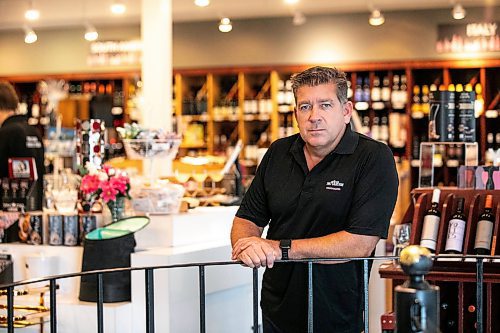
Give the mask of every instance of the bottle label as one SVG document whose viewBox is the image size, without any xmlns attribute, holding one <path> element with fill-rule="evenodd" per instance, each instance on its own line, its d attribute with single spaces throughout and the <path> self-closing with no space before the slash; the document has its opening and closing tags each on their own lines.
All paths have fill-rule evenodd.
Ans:
<svg viewBox="0 0 500 333">
<path fill-rule="evenodd" d="M 424 218 L 422 233 L 420 245 L 434 251 L 436 250 L 436 242 L 438 233 L 440 218 L 435 215 L 426 215 Z"/>
<path fill-rule="evenodd" d="M 478 222 L 475 241 L 474 247 L 475 249 L 477 248 L 490 250 L 491 248 L 491 238 L 493 230 L 493 224 L 491 221 L 485 220 L 481 220 Z"/>
<path fill-rule="evenodd" d="M 462 252 L 462 248 L 464 239 L 466 222 L 460 219 L 451 219 L 449 223 L 447 239 L 445 249 L 445 251 L 453 251 Z"/>
</svg>

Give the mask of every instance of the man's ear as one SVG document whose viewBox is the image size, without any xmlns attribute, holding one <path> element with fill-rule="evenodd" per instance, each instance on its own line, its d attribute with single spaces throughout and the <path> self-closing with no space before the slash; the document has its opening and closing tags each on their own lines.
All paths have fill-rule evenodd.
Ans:
<svg viewBox="0 0 500 333">
<path fill-rule="evenodd" d="M 353 105 L 351 101 L 347 101 L 347 102 L 343 104 L 343 112 L 344 120 L 345 124 L 348 124 L 350 122 L 352 115 L 353 109 Z"/>
</svg>

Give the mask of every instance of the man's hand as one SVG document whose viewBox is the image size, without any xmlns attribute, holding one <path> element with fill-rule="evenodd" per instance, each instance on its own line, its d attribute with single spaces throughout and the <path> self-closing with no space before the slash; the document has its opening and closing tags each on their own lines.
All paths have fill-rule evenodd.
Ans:
<svg viewBox="0 0 500 333">
<path fill-rule="evenodd" d="M 275 261 L 281 258 L 281 252 L 279 248 L 279 241 L 268 240 L 255 236 L 249 237 L 241 238 L 233 245 L 232 258 L 234 260 L 239 260 L 249 267 L 254 268 L 265 267 L 272 268 Z"/>
</svg>

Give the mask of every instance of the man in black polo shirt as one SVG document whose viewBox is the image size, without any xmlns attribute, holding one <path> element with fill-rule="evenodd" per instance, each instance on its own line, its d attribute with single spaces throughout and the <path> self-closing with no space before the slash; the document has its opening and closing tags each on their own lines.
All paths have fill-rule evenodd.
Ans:
<svg viewBox="0 0 500 333">
<path fill-rule="evenodd" d="M 32 210 L 42 210 L 43 185 L 44 161 L 44 149 L 41 137 L 36 128 L 28 124 L 26 116 L 20 115 L 15 115 L 15 110 L 17 109 L 19 101 L 14 88 L 7 82 L 0 81 L 0 180 L 9 176 L 8 167 L 8 159 L 12 157 L 34 157 L 36 166 L 38 179 L 35 184 L 35 193 L 33 193 L 33 201 L 28 208 Z"/>
<path fill-rule="evenodd" d="M 274 264 L 275 260 L 284 259 L 351 257 L 367 257 L 372 255 L 379 238 L 386 238 L 390 219 L 396 201 L 398 180 L 394 159 L 390 149 L 384 144 L 352 131 L 349 125 L 353 107 L 347 99 L 347 83 L 345 73 L 332 68 L 314 67 L 292 77 L 292 84 L 296 102 L 295 115 L 301 133 L 274 142 L 264 157 L 235 217 L 231 233 L 233 248 L 232 257 L 251 267 L 267 267 L 263 278 L 261 303 L 265 333 L 282 333 L 307 332 L 307 265 L 300 263 L 288 264 L 284 263 Z M 314 332 L 357 333 L 363 331 L 363 280 L 362 261 L 334 264 L 315 264 L 313 270 Z M 263 228 L 269 224 L 267 239 L 261 238 Z"/>
</svg>

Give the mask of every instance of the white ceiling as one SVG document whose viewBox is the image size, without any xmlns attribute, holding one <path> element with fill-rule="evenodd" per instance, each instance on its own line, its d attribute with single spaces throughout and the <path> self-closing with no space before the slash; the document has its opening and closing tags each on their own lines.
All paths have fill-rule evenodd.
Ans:
<svg viewBox="0 0 500 333">
<path fill-rule="evenodd" d="M 453 3 L 459 1 L 465 7 L 498 6 L 500 0 L 299 0 L 298 4 L 292 6 L 284 4 L 284 0 L 211 0 L 211 4 L 204 8 L 195 7 L 192 0 L 169 0 L 172 2 L 173 18 L 174 22 L 217 20 L 224 16 L 228 16 L 232 19 L 287 16 L 292 16 L 295 9 L 307 15 L 312 14 L 359 12 L 368 12 L 371 5 L 375 6 L 384 11 L 411 10 L 438 8 L 451 8 Z M 40 20 L 29 24 L 35 28 L 46 27 L 60 27 L 81 25 L 87 20 L 96 25 L 107 25 L 140 22 L 141 0 L 123 0 L 127 6 L 127 12 L 121 17 L 114 17 L 110 14 L 109 7 L 115 0 L 0 0 L 0 30 L 11 29 L 18 29 L 25 24 L 24 11 L 29 8 L 31 2 L 40 12 Z"/>
</svg>

